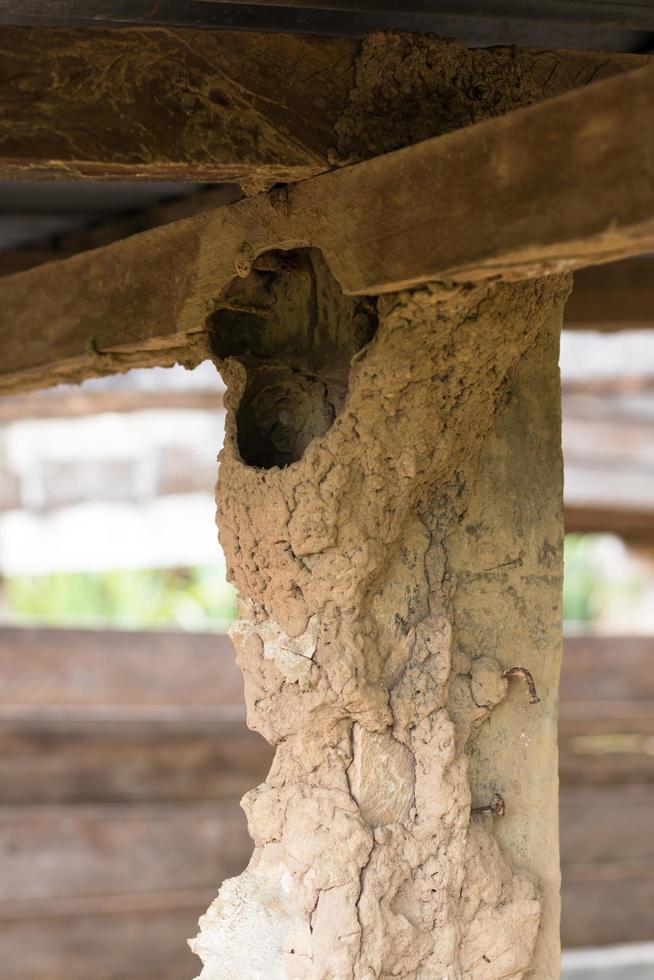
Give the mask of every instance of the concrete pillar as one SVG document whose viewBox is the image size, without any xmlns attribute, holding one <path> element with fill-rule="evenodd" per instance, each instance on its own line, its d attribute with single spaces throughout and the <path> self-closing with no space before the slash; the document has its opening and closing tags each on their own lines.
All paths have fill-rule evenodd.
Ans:
<svg viewBox="0 0 654 980">
<path fill-rule="evenodd" d="M 300 251 L 263 257 L 248 279 L 238 280 L 225 301 L 234 336 L 217 352 L 228 387 L 228 423 L 217 494 L 218 524 L 231 578 L 240 592 L 240 615 L 232 633 L 245 679 L 248 724 L 278 747 L 269 777 L 242 800 L 256 849 L 244 874 L 225 882 L 190 945 L 203 961 L 202 980 L 475 979 L 558 976 L 558 883 L 555 710 L 560 645 L 561 487 L 557 360 L 558 329 L 569 281 L 559 277 L 496 286 L 438 284 L 373 300 L 343 296 L 318 252 Z M 532 669 L 542 701 L 530 705 L 524 677 L 503 677 L 506 668 L 518 665 Z M 495 795 L 494 812 L 471 813 Z"/>
</svg>

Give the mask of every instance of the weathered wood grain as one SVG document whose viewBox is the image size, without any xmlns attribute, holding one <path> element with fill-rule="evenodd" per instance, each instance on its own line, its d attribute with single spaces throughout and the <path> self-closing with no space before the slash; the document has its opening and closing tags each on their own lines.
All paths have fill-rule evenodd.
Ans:
<svg viewBox="0 0 654 980">
<path fill-rule="evenodd" d="M 74 178 L 216 181 L 256 178 L 271 183 L 298 180 L 328 169 L 327 154 L 333 143 L 333 124 L 347 98 L 352 81 L 358 42 L 342 39 L 161 29 L 113 29 L 79 30 L 3 27 L 0 31 L 0 173 L 4 179 L 65 177 Z"/>
<path fill-rule="evenodd" d="M 36 242 L 15 251 L 0 251 L 0 277 L 15 274 L 48 262 L 60 261 L 80 253 L 104 246 L 132 235 L 235 202 L 244 196 L 237 184 L 223 184 L 215 187 L 203 187 L 183 196 L 137 211 L 122 213 L 89 225 L 60 233 L 54 238 Z"/>
<path fill-rule="evenodd" d="M 336 144 L 321 169 L 349 164 L 351 152 L 358 160 L 434 136 L 646 64 L 648 56 L 585 51 L 517 49 L 470 49 L 447 39 L 417 35 L 376 34 L 356 46 L 355 73 L 342 71 L 339 59 L 345 42 L 323 38 L 320 49 L 325 55 L 331 45 L 338 77 L 332 81 L 316 75 L 331 99 L 328 113 L 323 115 L 325 145 Z M 117 216 L 0 255 L 0 276 L 13 274 L 48 261 L 56 261 L 136 233 L 237 200 L 242 194 L 237 184 L 222 184 L 140 211 Z M 150 92 L 129 92 L 129 85 L 139 75 L 125 75 L 124 67 L 134 55 L 138 31 L 108 31 L 110 52 L 123 51 L 125 56 L 112 62 L 109 70 L 120 72 L 120 91 L 111 93 L 113 99 L 122 97 L 128 101 L 117 121 L 111 110 L 103 118 L 103 148 L 114 138 L 122 149 L 134 137 L 131 129 L 116 132 L 143 102 L 158 92 L 157 78 Z M 77 77 L 73 92 L 63 84 L 40 93 L 38 103 L 56 115 L 56 132 L 64 131 L 71 146 L 77 145 L 80 121 L 94 97 L 95 87 L 80 90 Z M 69 47 L 74 50 L 80 33 L 36 31 L 20 32 L 14 46 L 11 31 L 6 37 L 19 52 L 34 44 L 33 64 L 42 68 L 44 63 L 66 79 L 70 70 Z M 19 133 L 30 133 L 31 105 L 23 106 L 25 78 L 20 74 L 6 78 L 6 86 L 0 86 L 0 136 L 3 122 L 13 141 Z M 200 51 L 210 43 L 204 33 L 163 31 L 161 62 L 166 61 L 166 45 L 179 44 L 193 56 L 196 42 Z M 32 139 L 27 152 L 37 155 L 25 162 L 27 178 L 33 169 L 53 165 L 37 156 L 48 147 Z M 179 88 L 179 105 L 186 101 L 186 78 L 174 64 L 166 85 Z M 256 57 L 268 41 L 240 35 L 237 41 Z M 310 112 L 316 80 L 311 80 L 307 92 L 296 90 L 293 97 L 308 100 Z M 156 32 L 149 31 L 143 40 L 147 50 L 156 45 Z M 297 57 L 297 43 L 291 39 L 284 56 Z M 215 68 L 207 67 L 206 86 L 215 84 Z M 94 31 L 93 45 L 103 47 L 105 34 Z M 156 147 L 162 139 L 157 129 L 146 137 Z M 175 152 L 182 154 L 192 149 L 180 140 Z M 284 55 L 283 40 L 273 42 L 282 60 Z M 182 112 L 178 128 L 185 130 L 189 123 Z M 229 145 L 230 117 L 220 121 L 227 127 Z M 37 73 L 31 73 L 30 82 L 38 87 Z M 42 118 L 37 111 L 34 125 L 37 130 Z M 157 105 L 154 110 L 153 126 L 161 111 Z M 0 173 L 2 169 L 2 142 L 0 137 Z M 267 112 L 266 101 L 257 111 Z M 344 145 L 338 148 L 341 129 Z M 250 191 L 258 183 L 250 178 Z M 328 137 L 329 123 L 335 131 Z M 243 93 L 236 94 L 240 106 Z"/>
<path fill-rule="evenodd" d="M 441 278 L 522 278 L 605 261 L 654 248 L 654 126 L 646 125 L 654 104 L 654 65 L 629 72 L 567 94 L 368 161 L 117 242 L 113 245 L 9 277 L 0 282 L 0 337 L 5 355 L 0 376 L 0 393 L 156 364 L 196 363 L 211 353 L 212 332 L 220 332 L 221 295 L 237 275 L 247 276 L 256 257 L 270 250 L 314 246 L 321 249 L 345 293 L 383 293 Z"/>
<path fill-rule="evenodd" d="M 203 31 L 161 27 L 76 29 L 3 26 L 0 30 L 0 174 L 4 179 L 45 177 L 207 180 L 244 180 L 265 185 L 302 179 L 344 162 L 336 152 L 336 123 L 348 107 L 362 44 L 347 38 Z M 509 83 L 508 107 L 552 95 L 640 64 L 639 55 L 511 50 L 509 61 L 534 87 L 523 99 L 515 79 Z M 398 85 L 392 106 L 407 118 L 404 100 L 415 115 L 415 98 L 421 103 L 416 141 L 443 131 L 443 78 L 433 71 L 433 56 L 409 85 Z M 376 35 L 379 68 L 391 76 L 398 70 L 392 59 L 397 37 Z M 469 56 L 459 44 L 459 57 L 476 71 L 507 55 L 502 49 L 473 51 Z M 485 112 L 503 112 L 503 99 L 491 98 Z M 414 46 L 441 44 L 437 39 L 418 40 Z M 442 108 L 435 114 L 429 110 L 430 100 Z M 406 135 L 399 144 L 385 145 L 388 150 L 407 143 Z M 375 153 L 373 140 L 366 155 Z M 467 84 L 459 71 L 459 85 Z"/>
</svg>

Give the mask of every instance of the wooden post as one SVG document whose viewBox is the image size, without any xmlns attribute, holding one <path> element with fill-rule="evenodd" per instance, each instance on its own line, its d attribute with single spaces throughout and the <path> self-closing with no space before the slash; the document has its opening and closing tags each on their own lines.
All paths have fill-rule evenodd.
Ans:
<svg viewBox="0 0 654 980">
<path fill-rule="evenodd" d="M 552 710 L 557 672 L 561 509 L 555 342 L 569 280 L 560 277 L 494 286 L 434 285 L 372 301 L 343 296 L 318 251 L 307 250 L 265 257 L 238 289 L 241 307 L 266 311 L 250 324 L 248 354 L 226 356 L 221 366 L 228 384 L 228 422 L 217 496 L 220 537 L 240 599 L 240 616 L 233 633 L 245 679 L 248 723 L 278 747 L 269 777 L 243 800 L 256 850 L 246 872 L 224 883 L 191 946 L 204 962 L 202 980 L 249 978 L 361 978 L 522 977 L 538 963 L 538 977 L 555 977 L 558 944 L 556 833 L 550 828 L 557 775 Z M 526 662 L 548 692 L 541 705 L 529 705 L 520 679 L 508 680 L 503 671 Z M 545 746 L 537 774 L 523 773 L 524 753 L 513 754 L 522 730 Z M 500 749 L 485 732 L 510 685 L 516 689 L 501 710 L 511 745 Z M 544 798 L 550 845 L 546 859 L 539 861 L 538 812 Z M 491 801 L 491 791 L 503 796 L 507 817 L 496 798 L 492 812 L 470 811 Z M 543 507 L 533 502 L 548 472 Z M 510 827 L 498 840 L 494 823 Z M 523 776 L 532 788 L 515 789 Z M 477 761 L 486 756 L 483 779 Z"/>
<path fill-rule="evenodd" d="M 471 479 L 465 515 L 449 540 L 449 563 L 455 579 L 453 671 L 458 678 L 449 687 L 456 704 L 456 689 L 481 656 L 492 656 L 506 667 L 525 666 L 534 678 L 539 703 L 533 705 L 525 678 L 512 677 L 506 699 L 481 726 L 470 750 L 470 782 L 475 805 L 487 801 L 494 792 L 500 792 L 506 804 L 505 816 L 495 824 L 494 835 L 507 854 L 538 881 L 542 906 L 540 927 L 532 965 L 534 978 L 559 978 L 559 885 L 557 712 L 562 638 L 562 617 L 563 471 L 560 428 L 561 411 L 558 360 L 560 328 L 560 307 L 546 321 L 534 345 L 522 356 L 507 385 L 505 409 L 498 412 L 481 452 L 475 477 Z M 471 977 L 486 976 L 472 969 Z"/>
</svg>

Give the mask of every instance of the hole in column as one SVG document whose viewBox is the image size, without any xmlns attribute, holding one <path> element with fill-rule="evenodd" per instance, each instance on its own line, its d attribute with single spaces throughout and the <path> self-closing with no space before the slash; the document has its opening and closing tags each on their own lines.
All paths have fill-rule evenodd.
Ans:
<svg viewBox="0 0 654 980">
<path fill-rule="evenodd" d="M 335 403 L 344 400 L 344 391 L 340 396 L 318 379 L 310 377 L 301 371 L 274 366 L 257 366 L 251 375 L 237 414 L 239 452 L 244 462 L 260 468 L 283 467 L 301 458 L 312 439 L 324 435 L 333 423 L 337 410 Z"/>
<path fill-rule="evenodd" d="M 246 369 L 247 381 L 236 415 L 238 451 L 244 463 L 259 468 L 284 467 L 301 459 L 311 441 L 326 434 L 346 401 L 351 357 L 372 338 L 377 324 L 375 307 L 368 299 L 345 297 L 318 250 L 308 249 L 269 253 L 259 258 L 248 278 L 235 280 L 208 322 L 214 352 L 219 359 L 236 358 Z"/>
</svg>

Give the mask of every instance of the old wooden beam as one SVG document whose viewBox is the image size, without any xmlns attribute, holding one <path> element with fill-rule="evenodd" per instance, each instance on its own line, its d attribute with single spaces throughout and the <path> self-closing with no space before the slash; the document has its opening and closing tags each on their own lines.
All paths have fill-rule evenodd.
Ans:
<svg viewBox="0 0 654 980">
<path fill-rule="evenodd" d="M 567 305 L 564 326 L 568 329 L 587 329 L 601 331 L 645 329 L 654 329 L 654 259 L 649 255 L 608 265 L 601 268 L 589 268 L 579 271 L 575 276 L 574 288 Z"/>
<path fill-rule="evenodd" d="M 273 250 L 310 246 L 320 248 L 342 289 L 349 294 L 384 293 L 438 279 L 521 278 L 579 267 L 646 251 L 654 247 L 654 127 L 642 123 L 651 118 L 654 93 L 654 67 L 648 66 L 520 110 L 301 183 L 146 232 L 113 245 L 5 278 L 0 286 L 0 338 L 4 350 L 0 388 L 5 393 L 155 364 L 195 363 L 207 356 L 221 326 L 217 310 L 229 305 L 222 294 L 237 277 L 248 276 L 258 255 Z"/>
<path fill-rule="evenodd" d="M 454 42 L 395 35 L 374 35 L 372 41 L 273 34 L 251 34 L 167 28 L 97 28 L 92 31 L 61 28 L 1 27 L 0 32 L 0 175 L 3 179 L 52 177 L 148 180 L 161 178 L 196 181 L 248 181 L 258 187 L 303 179 L 347 162 L 349 156 L 341 120 L 351 111 L 352 93 L 366 93 L 357 103 L 358 125 L 362 106 L 386 133 L 382 139 L 368 117 L 363 128 L 376 138 L 358 142 L 357 157 L 394 149 L 407 142 L 407 128 L 394 126 L 390 117 L 416 115 L 415 142 L 476 120 L 636 67 L 645 59 L 636 55 L 502 49 L 469 51 Z M 509 99 L 486 98 L 481 115 L 460 113 L 474 101 L 464 94 L 471 70 L 478 77 L 491 62 L 515 74 Z M 460 84 L 452 98 L 442 98 L 448 75 L 434 69 L 434 52 L 447 43 L 450 62 L 455 49 Z M 401 63 L 407 59 L 408 45 L 417 59 L 410 84 L 401 84 Z M 404 134 L 398 143 L 391 138 L 400 128 Z"/>
<path fill-rule="evenodd" d="M 564 517 L 566 533 L 611 533 L 630 540 L 651 542 L 654 538 L 654 513 L 650 510 L 640 510 L 624 507 L 620 510 L 615 506 L 595 506 L 591 504 L 571 504 L 566 506 Z M 596 481 L 601 480 L 605 473 L 596 475 Z"/>
<path fill-rule="evenodd" d="M 161 29 L 98 29 L 93 31 L 38 28 L 5 27 L 0 30 L 0 173 L 4 179 L 45 177 L 212 181 L 258 178 L 270 183 L 298 180 L 328 169 L 327 153 L 333 144 L 333 125 L 348 97 L 359 43 L 346 39 L 322 39 L 303 36 L 261 35 Z"/>
</svg>

